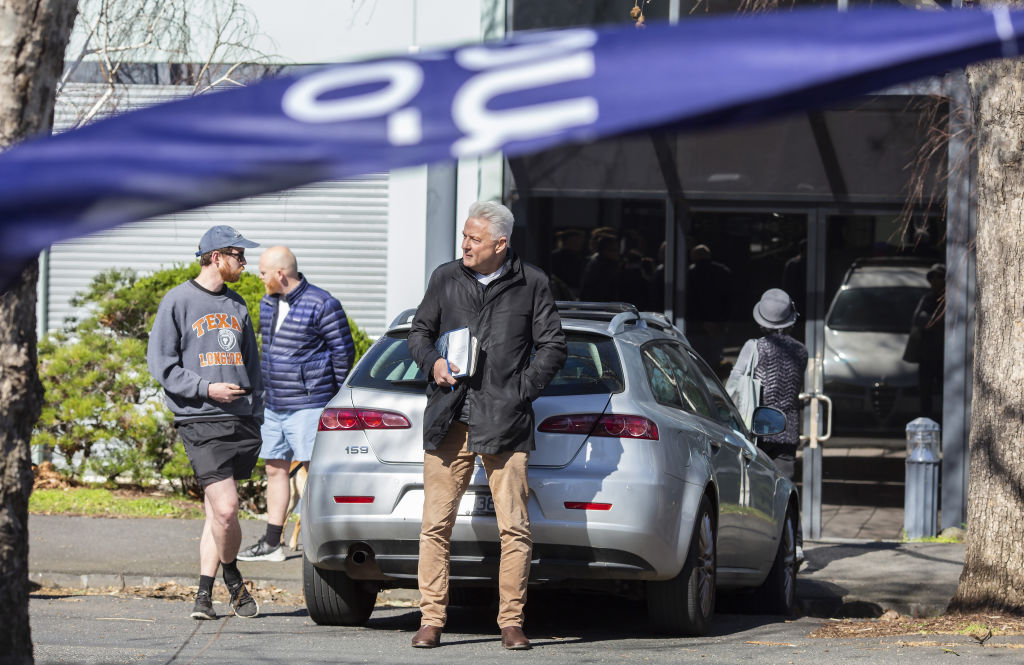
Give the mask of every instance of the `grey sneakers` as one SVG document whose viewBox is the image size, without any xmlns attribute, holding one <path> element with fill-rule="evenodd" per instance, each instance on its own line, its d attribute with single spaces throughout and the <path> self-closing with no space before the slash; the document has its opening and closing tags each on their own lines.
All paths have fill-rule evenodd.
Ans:
<svg viewBox="0 0 1024 665">
<path fill-rule="evenodd" d="M 192 619 L 201 620 L 213 620 L 218 617 L 212 606 L 212 600 L 210 594 L 204 590 L 200 590 L 197 594 L 193 609 L 190 615 Z"/>
<path fill-rule="evenodd" d="M 258 616 L 260 608 L 243 583 L 234 588 L 229 588 L 230 596 L 230 605 L 235 615 L 244 618 L 252 618 Z M 211 595 L 203 590 L 198 590 L 190 617 L 197 620 L 214 620 L 219 617 L 213 608 Z"/>
<path fill-rule="evenodd" d="M 247 618 L 253 618 L 257 616 L 259 612 L 259 607 L 255 600 L 248 591 L 242 582 L 237 587 L 229 588 L 230 596 L 230 605 L 236 616 Z"/>
<path fill-rule="evenodd" d="M 285 560 L 285 555 L 282 544 L 272 547 L 267 544 L 264 536 L 259 539 L 256 543 L 244 549 L 238 553 L 237 559 L 241 561 L 267 561 L 280 562 Z"/>
</svg>

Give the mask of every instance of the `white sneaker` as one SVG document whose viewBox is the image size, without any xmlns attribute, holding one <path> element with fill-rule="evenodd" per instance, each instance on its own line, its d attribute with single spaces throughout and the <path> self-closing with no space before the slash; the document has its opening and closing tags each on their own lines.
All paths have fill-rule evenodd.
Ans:
<svg viewBox="0 0 1024 665">
<path fill-rule="evenodd" d="M 256 543 L 240 551 L 236 558 L 241 561 L 264 561 L 281 562 L 285 560 L 285 554 L 281 543 L 274 547 L 270 547 L 263 536 Z"/>
</svg>

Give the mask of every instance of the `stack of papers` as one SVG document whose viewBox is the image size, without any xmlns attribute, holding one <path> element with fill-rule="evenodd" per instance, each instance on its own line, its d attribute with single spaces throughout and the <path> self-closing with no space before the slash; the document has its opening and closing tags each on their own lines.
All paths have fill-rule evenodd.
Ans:
<svg viewBox="0 0 1024 665">
<path fill-rule="evenodd" d="M 472 376 L 475 370 L 479 344 L 477 339 L 471 335 L 468 326 L 443 333 L 438 339 L 435 345 L 441 356 L 445 358 L 449 365 L 449 372 L 455 377 Z M 458 371 L 453 370 L 457 367 Z"/>
</svg>

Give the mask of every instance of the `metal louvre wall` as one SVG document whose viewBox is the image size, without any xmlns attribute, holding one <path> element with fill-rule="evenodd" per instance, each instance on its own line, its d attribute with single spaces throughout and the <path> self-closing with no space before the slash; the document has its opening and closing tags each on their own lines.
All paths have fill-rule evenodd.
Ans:
<svg viewBox="0 0 1024 665">
<path fill-rule="evenodd" d="M 179 262 L 192 262 L 199 238 L 211 225 L 229 224 L 262 246 L 247 251 L 248 271 L 258 275 L 258 259 L 265 246 L 288 245 L 296 255 L 300 270 L 311 282 L 331 292 L 340 301 L 351 319 L 373 338 L 385 330 L 387 232 L 389 187 L 387 174 L 377 174 L 350 180 L 325 182 L 283 192 L 234 201 L 135 223 L 52 246 L 50 256 L 48 330 L 61 329 L 67 316 L 80 315 L 70 304 L 71 296 L 85 288 L 96 273 L 112 267 L 136 269 L 142 275 Z M 167 100 L 180 90 L 149 86 L 132 86 L 132 106 Z M 73 119 L 73 109 L 62 103 L 58 108 L 56 127 L 65 128 Z M 95 91 L 85 90 L 83 97 Z"/>
</svg>

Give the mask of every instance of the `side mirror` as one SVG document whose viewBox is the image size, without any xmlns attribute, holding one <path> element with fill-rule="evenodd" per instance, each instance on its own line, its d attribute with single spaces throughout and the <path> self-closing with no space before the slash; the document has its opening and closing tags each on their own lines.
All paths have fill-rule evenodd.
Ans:
<svg viewBox="0 0 1024 665">
<path fill-rule="evenodd" d="M 786 417 L 784 413 L 773 407 L 762 406 L 756 408 L 752 416 L 751 431 L 756 436 L 766 436 L 778 434 L 784 431 L 786 427 Z"/>
</svg>

